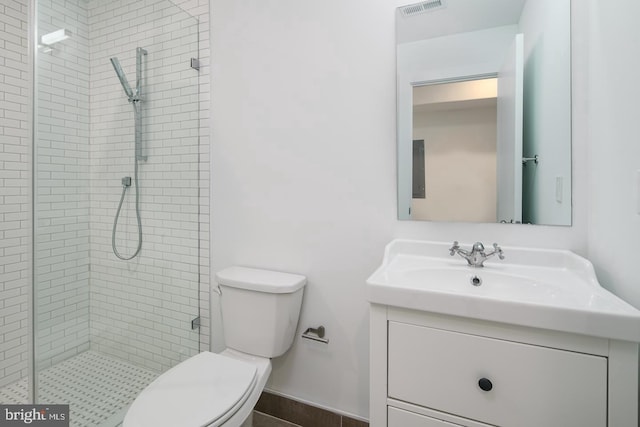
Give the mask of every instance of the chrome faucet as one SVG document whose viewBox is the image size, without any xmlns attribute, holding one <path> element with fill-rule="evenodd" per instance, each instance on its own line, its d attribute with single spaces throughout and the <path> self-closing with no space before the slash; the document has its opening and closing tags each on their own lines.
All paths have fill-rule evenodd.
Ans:
<svg viewBox="0 0 640 427">
<path fill-rule="evenodd" d="M 484 245 L 480 242 L 476 242 L 473 246 L 471 251 L 460 249 L 458 241 L 454 241 L 453 246 L 449 249 L 451 257 L 452 256 L 457 253 L 466 260 L 470 266 L 477 268 L 483 267 L 483 263 L 489 258 L 497 254 L 498 258 L 502 260 L 504 259 L 503 250 L 495 242 L 493 245 L 494 250 L 489 253 L 485 253 Z"/>
</svg>

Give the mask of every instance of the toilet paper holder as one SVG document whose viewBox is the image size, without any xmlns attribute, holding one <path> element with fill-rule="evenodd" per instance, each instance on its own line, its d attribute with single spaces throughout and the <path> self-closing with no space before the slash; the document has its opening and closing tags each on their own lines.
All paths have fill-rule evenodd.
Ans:
<svg viewBox="0 0 640 427">
<path fill-rule="evenodd" d="M 315 328 L 309 327 L 301 336 L 303 338 L 324 343 L 324 344 L 328 344 L 329 340 L 324 338 L 325 334 L 325 329 L 322 325 Z"/>
</svg>

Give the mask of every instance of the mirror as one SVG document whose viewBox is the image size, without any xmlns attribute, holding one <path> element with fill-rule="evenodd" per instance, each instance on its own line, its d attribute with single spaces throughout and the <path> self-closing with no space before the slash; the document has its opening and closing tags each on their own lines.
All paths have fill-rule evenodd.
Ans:
<svg viewBox="0 0 640 427">
<path fill-rule="evenodd" d="M 398 8 L 396 14 L 397 68 L 398 219 L 444 221 L 526 223 L 552 225 L 571 225 L 571 89 L 570 0 L 429 0 Z"/>
</svg>

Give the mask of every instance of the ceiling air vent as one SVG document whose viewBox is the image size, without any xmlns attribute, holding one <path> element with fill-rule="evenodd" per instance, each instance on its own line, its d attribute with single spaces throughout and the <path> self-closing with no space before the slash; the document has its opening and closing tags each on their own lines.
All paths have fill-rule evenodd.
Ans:
<svg viewBox="0 0 640 427">
<path fill-rule="evenodd" d="M 434 11 L 446 7 L 445 0 L 430 0 L 406 6 L 401 8 L 403 16 L 407 17 L 428 12 Z"/>
</svg>

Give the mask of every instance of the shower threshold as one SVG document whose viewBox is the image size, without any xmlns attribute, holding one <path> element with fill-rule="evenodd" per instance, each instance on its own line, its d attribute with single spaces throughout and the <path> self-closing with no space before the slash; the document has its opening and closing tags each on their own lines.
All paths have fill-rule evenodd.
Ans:
<svg viewBox="0 0 640 427">
<path fill-rule="evenodd" d="M 139 367 L 117 358 L 93 351 L 86 351 L 38 373 L 39 402 L 50 404 L 70 404 L 70 427 L 112 427 L 120 425 L 128 407 L 133 401 L 137 394 L 159 375 L 159 373 Z M 26 402 L 28 398 L 27 378 L 0 389 L 0 402 L 7 404 L 17 404 Z"/>
</svg>

